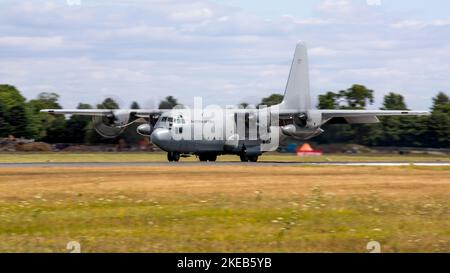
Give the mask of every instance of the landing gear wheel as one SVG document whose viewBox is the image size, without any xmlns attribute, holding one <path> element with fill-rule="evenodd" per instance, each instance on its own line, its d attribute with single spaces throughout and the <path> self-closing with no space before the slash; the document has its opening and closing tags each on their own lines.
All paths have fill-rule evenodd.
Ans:
<svg viewBox="0 0 450 273">
<path fill-rule="evenodd" d="M 248 156 L 249 161 L 252 162 L 257 162 L 258 160 L 258 156 Z"/>
<path fill-rule="evenodd" d="M 176 152 L 168 152 L 167 157 L 167 158 L 169 162 L 174 162 L 172 161 L 178 162 L 180 159 L 180 153 Z"/>
<path fill-rule="evenodd" d="M 248 162 L 249 160 L 247 156 L 245 155 L 240 155 L 240 158 L 241 162 Z"/>
<path fill-rule="evenodd" d="M 208 160 L 208 161 L 213 162 L 215 162 L 217 159 L 217 155 L 213 154 L 211 155 L 209 155 Z"/>
<path fill-rule="evenodd" d="M 256 162 L 258 161 L 258 157 L 257 155 L 251 156 L 250 156 L 243 154 L 244 155 L 240 155 L 240 158 L 241 162 Z"/>
<path fill-rule="evenodd" d="M 203 162 L 209 161 L 210 162 L 215 162 L 217 159 L 217 154 L 200 154 L 199 156 L 199 160 Z"/>
</svg>

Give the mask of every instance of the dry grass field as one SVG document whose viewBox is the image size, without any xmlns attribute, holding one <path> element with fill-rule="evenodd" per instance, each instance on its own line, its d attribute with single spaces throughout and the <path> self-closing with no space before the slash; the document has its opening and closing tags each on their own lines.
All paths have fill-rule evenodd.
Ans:
<svg viewBox="0 0 450 273">
<path fill-rule="evenodd" d="M 367 252 L 366 245 L 371 240 L 380 241 L 383 252 L 450 252 L 450 167 L 344 167 L 246 166 L 212 166 L 87 167 L 54 167 L 0 168 L 0 252 L 67 252 L 66 245 L 69 241 L 80 241 L 82 252 L 336 252 Z"/>
</svg>

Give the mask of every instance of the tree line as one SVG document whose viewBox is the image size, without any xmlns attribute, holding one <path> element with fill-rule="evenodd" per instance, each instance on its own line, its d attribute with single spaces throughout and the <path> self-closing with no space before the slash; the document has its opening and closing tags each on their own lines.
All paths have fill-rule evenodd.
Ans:
<svg viewBox="0 0 450 273">
<path fill-rule="evenodd" d="M 322 127 L 327 132 L 313 140 L 319 144 L 340 143 L 351 143 L 372 146 L 430 147 L 441 148 L 450 148 L 450 101 L 448 95 L 440 91 L 432 100 L 431 116 L 417 117 L 380 117 L 381 123 L 375 124 L 327 124 Z M 58 94 L 47 92 L 40 93 L 37 98 L 27 101 L 15 86 L 2 84 L 0 88 L 0 137 L 5 137 L 9 135 L 34 139 L 51 143 L 110 143 L 118 140 L 106 140 L 98 135 L 92 125 L 91 118 L 82 116 L 71 116 L 68 120 L 63 116 L 55 116 L 38 112 L 42 109 L 61 109 Z M 317 109 L 365 109 L 374 103 L 374 91 L 362 85 L 354 85 L 347 89 L 335 92 L 331 91 L 319 96 Z M 397 93 L 392 92 L 384 97 L 382 110 L 409 110 L 403 96 Z M 111 98 L 106 98 L 103 102 L 95 106 L 85 103 L 78 103 L 78 109 L 119 109 L 119 104 Z M 273 94 L 262 99 L 260 104 L 271 106 L 279 103 L 284 99 L 282 94 Z M 170 109 L 179 104 L 176 98 L 169 96 L 159 103 L 159 109 Z M 140 139 L 133 126 L 125 131 L 123 137 L 130 143 Z M 134 101 L 130 106 L 131 109 L 139 109 L 140 105 Z M 242 102 L 240 106 L 247 107 L 248 103 Z"/>
<path fill-rule="evenodd" d="M 440 92 L 432 99 L 431 116 L 411 117 L 380 117 L 380 123 L 374 124 L 352 125 L 339 125 L 329 124 L 324 126 L 327 135 L 322 135 L 317 138 L 318 142 L 323 144 L 328 143 L 353 143 L 370 146 L 424 147 L 443 148 L 450 148 L 450 104 L 449 97 L 444 92 Z M 351 88 L 337 92 L 329 92 L 319 96 L 318 109 L 365 109 L 367 105 L 373 104 L 374 100 L 373 91 L 361 85 L 353 85 Z M 392 92 L 384 96 L 383 105 L 379 110 L 409 110 L 403 96 L 397 93 Z"/>
</svg>

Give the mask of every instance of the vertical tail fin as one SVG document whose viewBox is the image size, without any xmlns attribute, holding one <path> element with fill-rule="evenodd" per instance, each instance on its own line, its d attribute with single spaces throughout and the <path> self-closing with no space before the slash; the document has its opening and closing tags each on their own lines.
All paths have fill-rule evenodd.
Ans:
<svg viewBox="0 0 450 273">
<path fill-rule="evenodd" d="M 306 44 L 301 42 L 297 44 L 285 92 L 283 101 L 280 106 L 280 108 L 285 109 L 305 111 L 311 109 L 310 85 L 309 82 L 309 70 L 307 50 Z"/>
</svg>

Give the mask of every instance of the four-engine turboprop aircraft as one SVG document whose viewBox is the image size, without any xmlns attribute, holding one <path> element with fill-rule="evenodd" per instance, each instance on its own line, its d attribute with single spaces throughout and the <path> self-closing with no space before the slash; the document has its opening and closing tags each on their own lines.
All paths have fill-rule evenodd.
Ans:
<svg viewBox="0 0 450 273">
<path fill-rule="evenodd" d="M 216 161 L 218 155 L 233 154 L 240 156 L 241 162 L 249 161 L 256 162 L 263 152 L 275 150 L 280 142 L 290 138 L 303 140 L 312 138 L 324 132 L 320 127 L 328 122 L 350 124 L 377 123 L 380 116 L 410 116 L 429 115 L 428 111 L 402 111 L 364 110 L 314 110 L 311 105 L 307 49 L 304 43 L 297 43 L 283 100 L 281 104 L 269 107 L 252 108 L 248 109 L 208 107 L 204 109 L 196 106 L 192 109 L 154 110 L 143 109 L 133 110 L 119 110 L 97 109 L 92 110 L 68 109 L 47 109 L 40 111 L 51 114 L 80 115 L 93 116 L 94 126 L 100 134 L 106 137 L 115 137 L 123 131 L 125 127 L 135 122 L 146 121 L 136 129 L 139 134 L 151 137 L 152 142 L 168 153 L 168 161 L 179 161 L 181 155 L 197 155 L 201 161 Z"/>
</svg>

